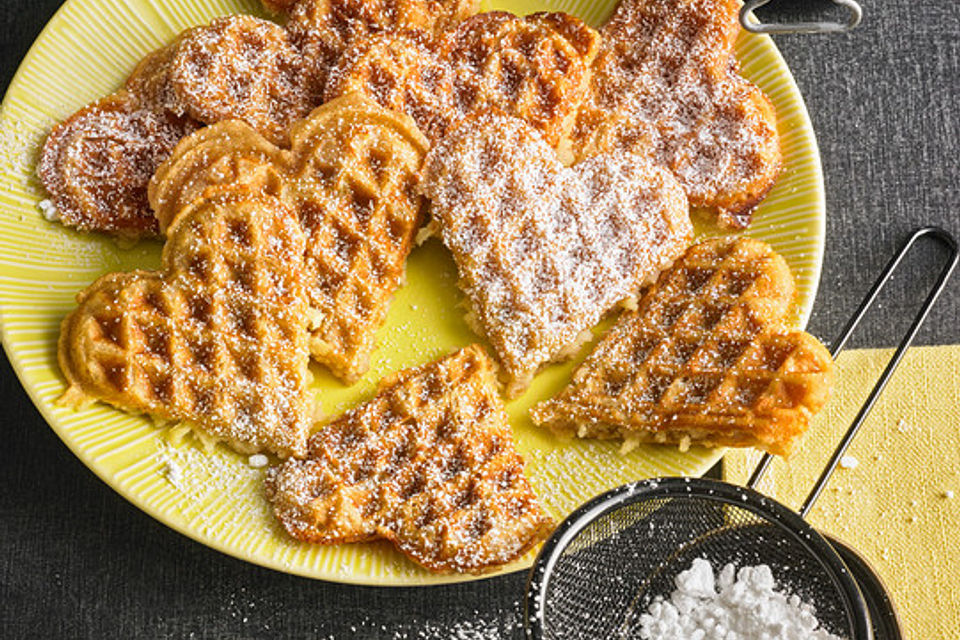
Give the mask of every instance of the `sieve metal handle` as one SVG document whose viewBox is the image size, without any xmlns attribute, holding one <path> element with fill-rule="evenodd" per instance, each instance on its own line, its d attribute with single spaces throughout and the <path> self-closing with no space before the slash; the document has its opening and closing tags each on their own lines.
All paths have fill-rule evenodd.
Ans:
<svg viewBox="0 0 960 640">
<path fill-rule="evenodd" d="M 957 242 L 951 234 L 941 228 L 929 226 L 916 230 L 892 258 L 848 322 L 831 348 L 831 355 L 835 358 L 843 349 L 852 334 L 913 245 L 922 238 L 929 237 L 940 242 L 949 251 L 949 258 L 942 269 L 937 280 L 886 367 L 810 492 L 799 511 L 800 517 L 805 517 L 816 501 L 889 380 L 948 281 L 960 258 Z M 754 490 L 768 468 L 773 456 L 765 454 L 746 485 Z"/>
<path fill-rule="evenodd" d="M 739 20 L 742 27 L 746 30 L 753 33 L 773 34 L 814 33 L 836 33 L 848 31 L 856 27 L 862 19 L 862 8 L 856 0 L 832 0 L 834 5 L 844 7 L 847 11 L 847 22 L 829 22 L 825 21 L 784 23 L 763 23 L 753 18 L 752 11 L 769 3 L 771 0 L 746 0 L 739 13 Z"/>
</svg>

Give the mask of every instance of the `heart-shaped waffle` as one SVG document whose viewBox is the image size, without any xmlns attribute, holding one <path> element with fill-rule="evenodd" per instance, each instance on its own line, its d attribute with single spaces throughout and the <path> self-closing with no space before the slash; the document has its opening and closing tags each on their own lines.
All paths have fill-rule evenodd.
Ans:
<svg viewBox="0 0 960 640">
<path fill-rule="evenodd" d="M 426 32 L 407 30 L 371 34 L 351 45 L 331 70 L 325 90 L 325 99 L 335 99 L 340 96 L 355 92 L 366 95 L 385 108 L 404 113 L 412 117 L 422 132 L 431 140 L 437 140 L 447 129 L 455 116 L 453 75 L 447 62 L 440 54 L 434 38 Z"/>
<path fill-rule="evenodd" d="M 78 308 L 62 322 L 58 353 L 60 366 L 70 385 L 61 402 L 77 406 L 98 398 L 125 410 L 145 413 L 163 419 L 189 422 L 242 452 L 268 450 L 282 456 L 303 454 L 309 427 L 306 298 L 302 278 L 305 237 L 294 212 L 275 197 L 237 190 L 200 200 L 181 212 L 169 228 L 160 272 L 137 271 L 104 275 L 78 295 Z"/>
<path fill-rule="evenodd" d="M 592 70 L 589 100 L 580 112 L 573 142 L 581 156 L 612 148 L 623 148 L 643 154 L 674 172 L 683 186 L 692 205 L 716 210 L 722 225 L 745 228 L 750 222 L 753 208 L 767 193 L 779 174 L 781 159 L 774 107 L 763 92 L 740 76 L 732 51 L 738 31 L 739 0 L 623 0 L 609 22 L 601 29 L 602 42 Z"/>
<path fill-rule="evenodd" d="M 570 168 L 564 167 L 553 150 L 536 131 L 519 120 L 494 111 L 485 111 L 466 119 L 431 151 L 425 164 L 422 188 L 432 202 L 432 212 L 445 244 L 453 253 L 475 328 L 489 339 L 499 359 L 511 398 L 524 390 L 539 367 L 548 361 L 571 356 L 586 332 L 616 303 L 632 296 L 684 251 L 693 237 L 687 202 L 677 181 L 667 172 L 629 154 L 601 154 Z"/>
<path fill-rule="evenodd" d="M 553 524 L 543 510 L 523 473 L 523 461 L 515 448 L 504 407 L 499 398 L 492 364 L 481 348 L 475 344 L 436 362 L 396 373 L 383 381 L 376 398 L 340 417 L 310 438 L 307 458 L 288 461 L 268 474 L 265 490 L 279 520 L 290 535 L 305 541 L 330 544 L 385 538 L 418 563 L 436 572 L 482 572 L 516 559 L 548 534 Z"/>
<path fill-rule="evenodd" d="M 551 145 L 557 145 L 572 125 L 576 109 L 586 93 L 589 65 L 596 54 L 599 37 L 595 31 L 578 19 L 563 13 L 540 13 L 521 18 L 505 12 L 491 12 L 472 16 L 447 33 L 437 36 L 409 31 L 380 33 L 358 41 L 346 51 L 331 71 L 325 92 L 327 100 L 354 91 L 361 91 L 386 107 L 408 113 L 435 143 L 452 125 L 473 112 L 492 107 L 523 119 L 541 131 Z"/>
<path fill-rule="evenodd" d="M 390 300 L 401 279 L 404 263 L 420 224 L 421 198 L 415 187 L 428 142 L 407 116 L 388 111 L 361 96 L 352 95 L 324 104 L 290 129 L 291 148 L 279 149 L 243 123 L 234 121 L 215 124 L 184 140 L 158 170 L 150 186 L 150 200 L 162 227 L 195 198 L 237 184 L 275 194 L 296 211 L 307 234 L 305 275 L 312 321 L 310 345 L 312 355 L 345 382 L 353 382 L 368 369 L 375 331 L 384 321 Z"/>
<path fill-rule="evenodd" d="M 414 29 L 432 33 L 448 28 L 479 10 L 480 0 L 301 0 L 297 3 L 269 1 L 264 3 L 273 10 L 289 10 L 286 27 L 316 76 L 325 76 L 328 70 L 353 43 L 371 34 Z"/>
<path fill-rule="evenodd" d="M 832 381 L 833 362 L 827 350 L 807 332 L 784 330 L 783 321 L 793 300 L 794 282 L 785 261 L 763 242 L 745 238 L 721 238 L 696 244 L 645 293 L 636 311 L 626 312 L 575 373 L 572 384 L 555 397 L 532 407 L 532 420 L 557 432 L 602 438 L 623 437 L 625 441 L 724 446 L 754 446 L 779 455 L 789 455 L 808 426 L 809 418 L 827 401 Z"/>
<path fill-rule="evenodd" d="M 185 110 L 188 115 L 202 122 L 213 123 L 229 119 L 243 120 L 274 143 L 281 144 L 287 140 L 287 130 L 291 122 L 304 117 L 321 102 L 323 79 L 310 76 L 311 67 L 293 44 L 287 31 L 274 23 L 245 15 L 234 15 L 216 19 L 208 25 L 187 31 L 179 39 L 170 63 L 169 77 L 170 89 L 177 99 L 169 108 Z"/>
<path fill-rule="evenodd" d="M 37 171 L 64 224 L 86 230 L 104 231 L 133 238 L 156 234 L 159 229 L 147 202 L 146 186 L 159 164 L 167 158 L 178 141 L 199 127 L 201 122 L 211 123 L 230 118 L 241 118 L 277 144 L 286 141 L 289 123 L 306 115 L 320 100 L 320 88 L 310 76 L 300 52 L 290 43 L 286 30 L 270 22 L 247 16 L 229 16 L 183 32 L 173 43 L 146 56 L 127 79 L 124 89 L 80 110 L 53 128 L 43 148 Z"/>
</svg>

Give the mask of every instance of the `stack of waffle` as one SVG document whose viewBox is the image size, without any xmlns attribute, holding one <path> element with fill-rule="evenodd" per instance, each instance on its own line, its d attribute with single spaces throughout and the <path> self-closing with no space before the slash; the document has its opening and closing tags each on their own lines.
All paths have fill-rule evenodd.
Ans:
<svg viewBox="0 0 960 640">
<path fill-rule="evenodd" d="M 78 295 L 78 308 L 63 321 L 58 353 L 71 405 L 99 399 L 126 410 L 187 423 L 243 452 L 267 451 L 287 460 L 270 472 L 266 491 L 283 526 L 295 537 L 323 544 L 385 538 L 430 570 L 481 572 L 515 559 L 544 537 L 552 525 L 526 480 L 497 389 L 497 370 L 510 398 L 522 393 L 544 364 L 574 356 L 599 320 L 620 304 L 632 307 L 576 373 L 570 387 L 532 410 L 533 419 L 558 433 L 639 442 L 750 446 L 788 454 L 828 394 L 832 362 L 813 337 L 784 328 L 794 284 L 783 260 L 760 242 L 730 238 L 693 245 L 690 205 L 713 209 L 721 227 L 743 228 L 780 171 L 780 152 L 769 99 L 739 75 L 732 54 L 737 8 L 733 0 L 626 0 L 599 33 L 566 13 L 478 13 L 475 0 L 264 0 L 269 9 L 289 14 L 284 26 L 249 16 L 229 16 L 187 31 L 140 63 L 120 91 L 78 111 L 51 131 L 37 168 L 64 225 L 130 237 L 164 236 L 162 269 L 104 276 Z M 308 363 L 312 357 L 349 385 L 367 372 L 375 342 L 429 204 L 432 215 L 426 231 L 438 234 L 455 259 L 473 328 L 490 343 L 499 367 L 476 344 L 431 364 L 391 375 L 376 397 L 312 434 Z"/>
</svg>

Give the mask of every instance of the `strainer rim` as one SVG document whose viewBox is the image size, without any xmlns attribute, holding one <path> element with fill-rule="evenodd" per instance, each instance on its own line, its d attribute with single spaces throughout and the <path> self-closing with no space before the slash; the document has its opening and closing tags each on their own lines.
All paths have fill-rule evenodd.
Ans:
<svg viewBox="0 0 960 640">
<path fill-rule="evenodd" d="M 642 480 L 617 487 L 597 496 L 579 507 L 560 523 L 542 547 L 531 568 L 527 583 L 524 611 L 524 624 L 528 640 L 543 640 L 546 591 L 555 566 L 564 549 L 591 523 L 622 506 L 647 499 L 686 496 L 733 504 L 777 524 L 792 535 L 826 566 L 844 597 L 853 625 L 853 640 L 873 640 L 868 609 L 854 575 L 828 540 L 795 512 L 781 503 L 749 488 L 713 479 L 685 477 L 663 477 Z"/>
</svg>

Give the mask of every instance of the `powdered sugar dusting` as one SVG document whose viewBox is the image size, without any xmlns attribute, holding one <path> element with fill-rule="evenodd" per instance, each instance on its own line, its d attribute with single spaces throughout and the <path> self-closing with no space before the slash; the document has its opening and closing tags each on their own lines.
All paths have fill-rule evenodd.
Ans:
<svg viewBox="0 0 960 640">
<path fill-rule="evenodd" d="M 194 29 L 183 34 L 177 43 L 170 67 L 170 87 L 177 101 L 167 108 L 184 108 L 193 118 L 210 123 L 232 118 L 242 119 L 274 142 L 281 143 L 286 139 L 286 130 L 290 123 L 307 115 L 312 107 L 320 103 L 318 82 L 308 73 L 309 66 L 301 53 L 292 43 L 285 29 L 271 22 L 246 15 L 235 15 L 214 20 L 210 25 Z"/>
<path fill-rule="evenodd" d="M 264 470 L 249 468 L 237 455 L 220 452 L 212 454 L 188 440 L 175 445 L 163 438 L 157 438 L 155 458 L 158 465 L 159 473 L 177 490 L 179 510 L 186 519 L 197 523 L 201 529 L 210 532 L 218 530 L 254 532 L 257 527 L 263 527 L 262 535 L 274 535 L 271 525 L 272 517 L 267 504 L 262 498 L 262 483 Z M 220 504 L 226 497 L 230 500 L 231 509 L 212 509 L 211 505 Z"/>
<path fill-rule="evenodd" d="M 465 121 L 428 155 L 422 189 L 431 200 L 444 242 L 453 253 L 472 310 L 513 384 L 513 393 L 523 389 L 541 364 L 557 357 L 619 301 L 631 295 L 682 252 L 692 236 L 685 196 L 670 175 L 631 155 L 602 154 L 567 170 L 540 135 L 520 121 L 494 112 L 484 112 Z"/>
<path fill-rule="evenodd" d="M 125 92 L 120 92 L 78 112 L 54 128 L 43 148 L 37 170 L 38 175 L 49 193 L 63 223 L 83 229 L 108 231 L 127 236 L 151 235 L 157 232 L 157 225 L 147 201 L 147 185 L 155 169 L 169 154 L 178 141 L 195 127 L 192 122 L 172 115 L 141 108 L 133 97 Z"/>
<path fill-rule="evenodd" d="M 603 40 L 594 66 L 590 103 L 580 115 L 578 136 L 627 147 L 672 170 L 683 185 L 692 204 L 720 208 L 722 223 L 744 227 L 750 220 L 749 211 L 770 188 L 780 169 L 780 153 L 773 108 L 762 92 L 739 75 L 732 53 L 738 29 L 737 4 L 718 0 L 645 2 L 625 0 L 602 32 Z"/>
<path fill-rule="evenodd" d="M 516 559 L 545 537 L 551 525 L 523 473 L 523 462 L 514 446 L 504 408 L 497 393 L 490 361 L 475 344 L 438 361 L 396 373 L 376 397 L 328 425 L 311 438 L 308 458 L 288 461 L 268 476 L 267 494 L 281 523 L 296 538 L 314 542 L 333 543 L 386 538 L 418 563 L 435 571 L 480 573 Z"/>
<path fill-rule="evenodd" d="M 794 296 L 794 284 L 787 264 L 769 245 L 754 239 L 733 236 L 706 240 L 691 247 L 645 293 L 636 311 L 623 314 L 574 374 L 572 383 L 555 397 L 534 406 L 530 413 L 535 423 L 559 432 L 580 436 L 678 444 L 682 450 L 692 444 L 711 446 L 754 446 L 781 455 L 790 452 L 809 425 L 809 417 L 823 407 L 830 390 L 833 364 L 827 349 L 812 336 L 803 332 L 782 330 L 783 321 Z"/>
<path fill-rule="evenodd" d="M 163 271 L 107 274 L 84 291 L 78 308 L 64 321 L 61 346 L 72 393 L 107 399 L 123 408 L 135 408 L 166 419 L 193 421 L 214 437 L 225 440 L 241 452 L 268 450 L 282 455 L 303 454 L 308 428 L 306 303 L 301 276 L 305 238 L 296 217 L 274 198 L 224 193 L 190 207 L 170 229 Z"/>
</svg>

